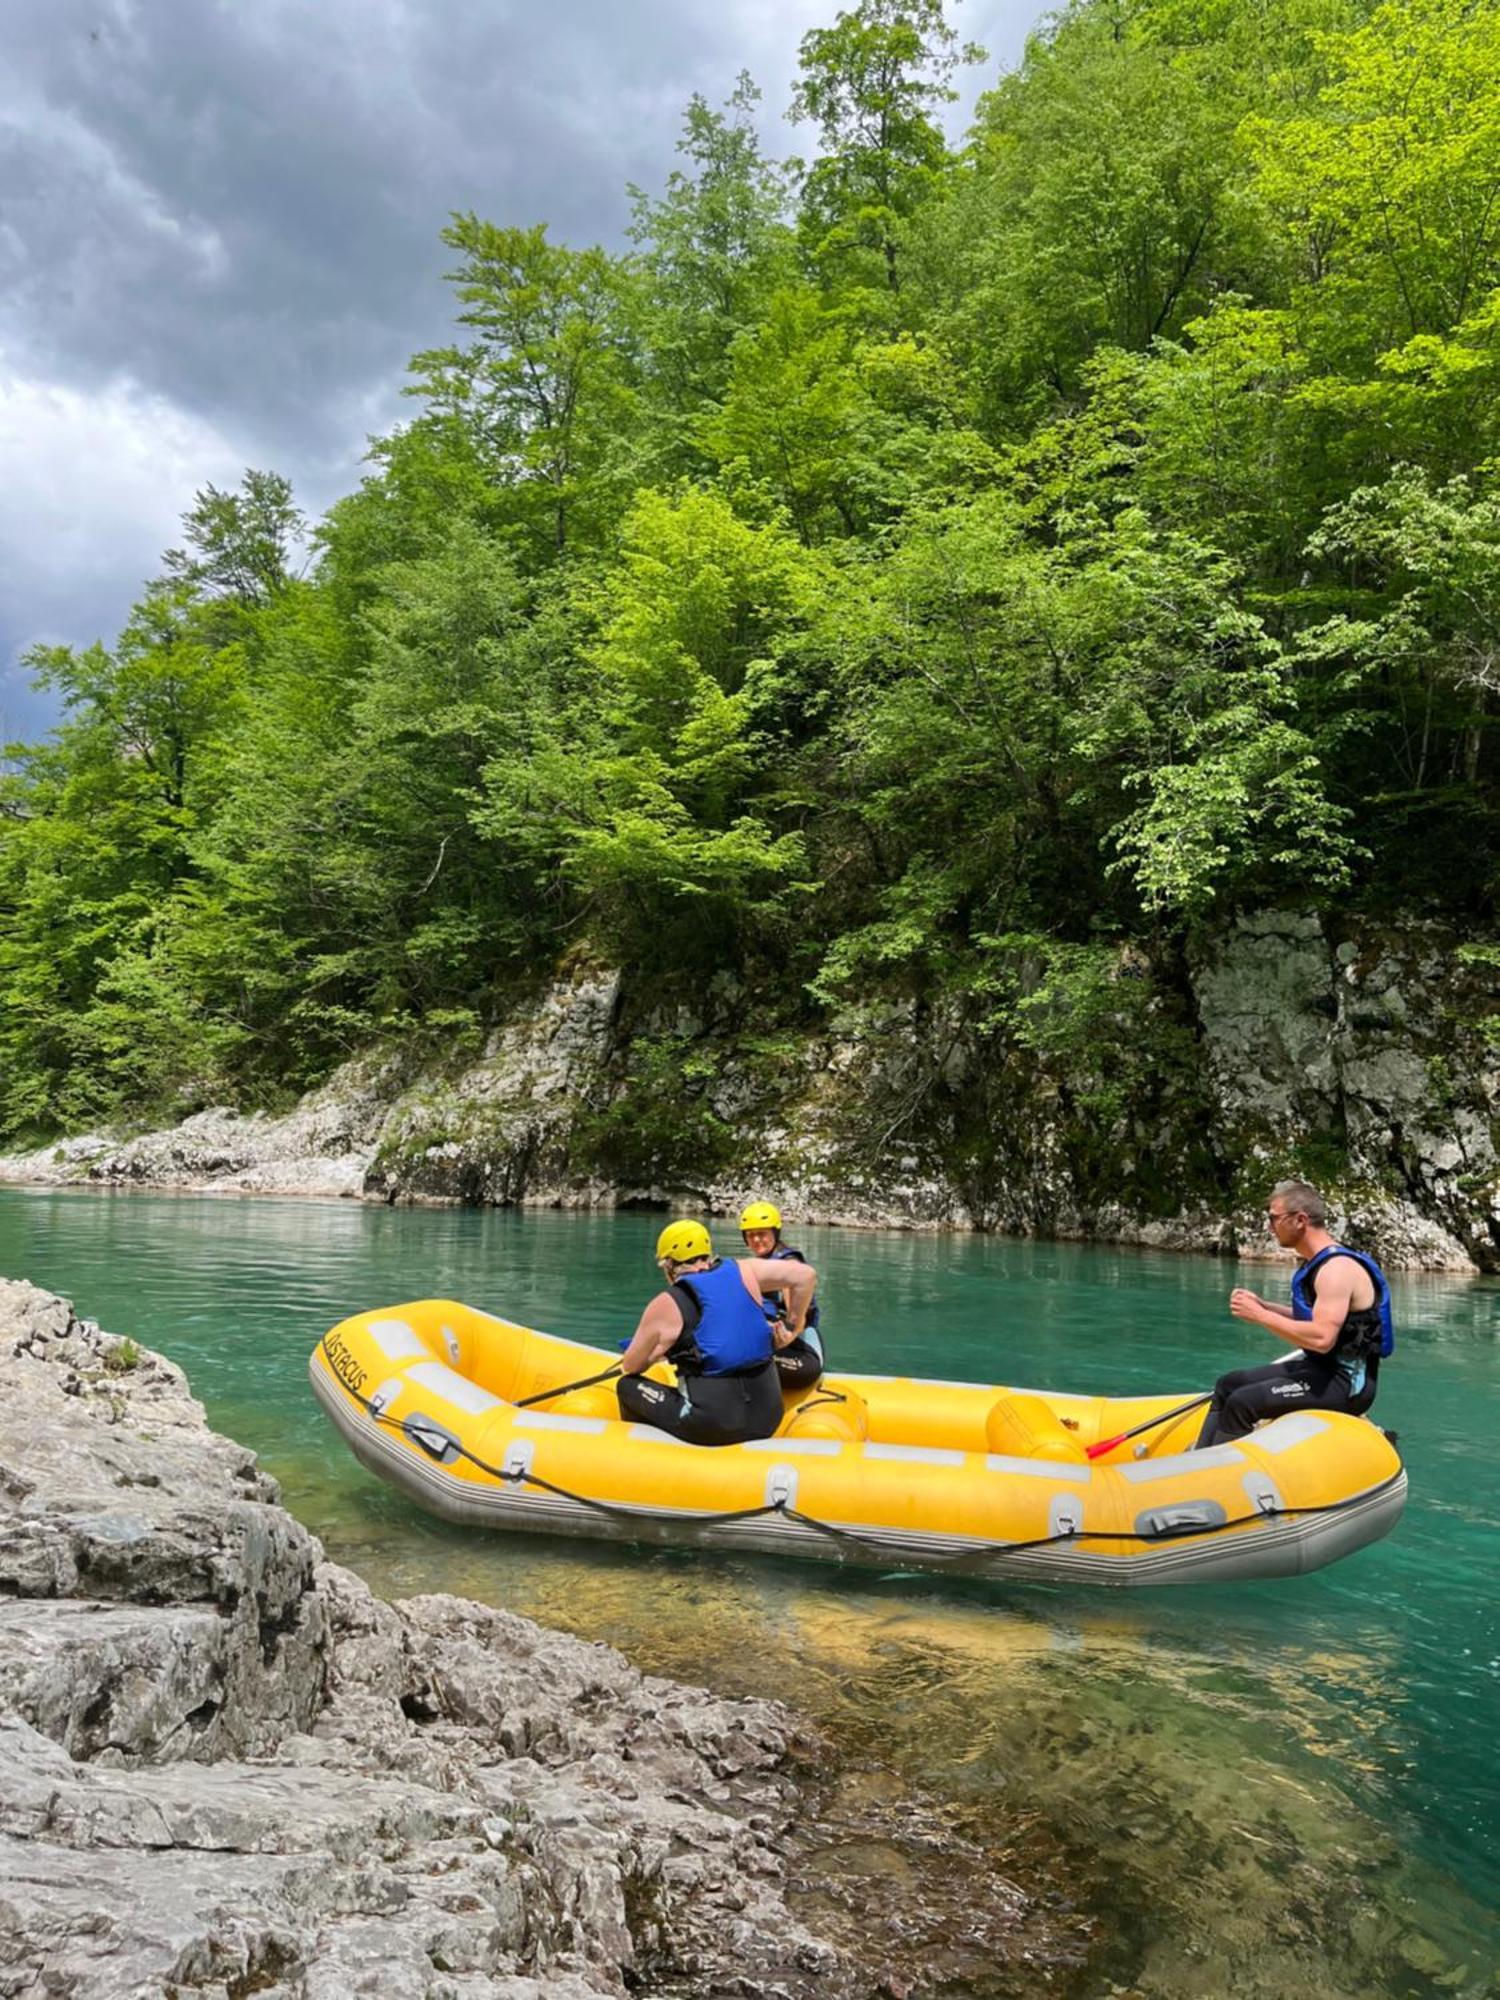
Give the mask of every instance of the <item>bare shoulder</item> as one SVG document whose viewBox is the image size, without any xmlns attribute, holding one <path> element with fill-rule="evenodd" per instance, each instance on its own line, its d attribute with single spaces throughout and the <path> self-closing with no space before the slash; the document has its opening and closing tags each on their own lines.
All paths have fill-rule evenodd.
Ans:
<svg viewBox="0 0 1500 2000">
<path fill-rule="evenodd" d="M 683 1321 L 682 1309 L 679 1301 L 669 1288 L 655 1293 L 645 1307 L 642 1317 L 642 1324 L 652 1326 L 680 1326 Z"/>
<path fill-rule="evenodd" d="M 1321 1302 L 1345 1305 L 1367 1305 L 1373 1301 L 1374 1293 L 1373 1283 L 1363 1265 L 1350 1255 L 1334 1255 L 1317 1272 L 1317 1297 Z"/>
</svg>

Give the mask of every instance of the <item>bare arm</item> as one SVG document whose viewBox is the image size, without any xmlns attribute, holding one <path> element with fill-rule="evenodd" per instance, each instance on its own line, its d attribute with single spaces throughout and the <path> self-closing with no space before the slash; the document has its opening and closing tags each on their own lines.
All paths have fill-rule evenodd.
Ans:
<svg viewBox="0 0 1500 2000">
<path fill-rule="evenodd" d="M 1320 1267 L 1312 1319 L 1298 1321 L 1288 1309 L 1269 1305 L 1252 1292 L 1238 1288 L 1230 1295 L 1230 1311 L 1234 1317 L 1261 1325 L 1282 1340 L 1311 1353 L 1330 1353 L 1353 1303 L 1353 1294 L 1363 1273 L 1352 1259 L 1339 1257 Z"/>
<path fill-rule="evenodd" d="M 785 1295 L 788 1302 L 784 1314 L 787 1330 L 783 1335 L 773 1326 L 773 1340 L 777 1347 L 785 1346 L 804 1330 L 807 1314 L 816 1288 L 817 1274 L 813 1266 L 791 1259 L 781 1260 L 746 1258 L 738 1261 L 738 1268 L 753 1297 L 760 1303 L 766 1291 Z"/>
<path fill-rule="evenodd" d="M 620 1362 L 621 1375 L 640 1374 L 665 1356 L 683 1330 L 682 1309 L 667 1291 L 653 1296 L 644 1309 L 635 1332 Z"/>
</svg>

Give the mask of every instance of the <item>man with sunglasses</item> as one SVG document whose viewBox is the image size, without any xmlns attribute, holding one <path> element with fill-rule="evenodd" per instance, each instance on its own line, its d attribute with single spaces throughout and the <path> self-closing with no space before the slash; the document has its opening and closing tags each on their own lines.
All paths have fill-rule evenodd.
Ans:
<svg viewBox="0 0 1500 2000">
<path fill-rule="evenodd" d="M 1294 1251 L 1300 1261 L 1292 1279 L 1290 1309 L 1276 1305 L 1241 1287 L 1231 1293 L 1229 1304 L 1233 1317 L 1260 1325 L 1299 1351 L 1290 1361 L 1227 1373 L 1218 1380 L 1197 1444 L 1199 1448 L 1245 1436 L 1257 1423 L 1299 1409 L 1337 1410 L 1362 1415 L 1375 1401 L 1380 1361 L 1394 1346 L 1389 1286 L 1376 1260 L 1337 1242 L 1327 1229 L 1325 1203 L 1316 1189 L 1301 1180 L 1286 1180 L 1273 1187 L 1266 1210 L 1266 1222 L 1279 1246 Z"/>
</svg>

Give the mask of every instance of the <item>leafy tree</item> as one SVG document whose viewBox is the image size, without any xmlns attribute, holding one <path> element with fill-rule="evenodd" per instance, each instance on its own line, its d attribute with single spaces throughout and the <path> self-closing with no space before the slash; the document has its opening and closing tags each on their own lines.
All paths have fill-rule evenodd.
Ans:
<svg viewBox="0 0 1500 2000">
<path fill-rule="evenodd" d="M 1101 344 L 1145 352 L 1155 340 L 1177 336 L 1219 293 L 1253 287 L 1266 262 L 1259 219 L 1248 198 L 1249 162 L 1235 152 L 1234 130 L 1244 104 L 1237 89 L 1205 93 L 1178 49 L 1151 41 L 1113 8 L 1075 7 L 1029 44 L 1024 65 L 982 100 L 968 157 L 947 202 L 929 204 L 914 235 L 925 287 L 944 303 L 943 321 L 983 395 L 986 415 L 1009 428 L 1079 396 L 1085 365 Z"/>
<path fill-rule="evenodd" d="M 1353 585 L 1351 608 L 1303 633 L 1298 655 L 1314 686 L 1306 700 L 1329 759 L 1343 766 L 1347 791 L 1360 801 L 1362 824 L 1381 861 L 1383 893 L 1483 903 L 1493 893 L 1494 803 L 1484 767 L 1500 690 L 1500 502 L 1491 479 L 1457 478 L 1437 487 L 1416 468 L 1400 467 L 1378 487 L 1362 488 L 1328 511 L 1309 548 L 1312 555 L 1343 566 Z"/>
<path fill-rule="evenodd" d="M 753 118 L 761 93 L 743 72 L 724 111 L 714 111 L 699 94 L 690 101 L 678 147 L 690 170 L 674 170 L 660 199 L 633 187 L 631 237 L 642 249 L 638 312 L 642 328 L 643 368 L 647 379 L 659 386 L 668 411 L 689 417 L 722 391 L 735 338 L 759 321 L 767 292 L 792 278 L 793 237 L 785 219 L 789 196 L 787 172 L 762 157 Z"/>
<path fill-rule="evenodd" d="M 1080 937 L 1104 914 L 1126 929 L 1145 912 L 1190 919 L 1235 888 L 1268 887 L 1315 842 L 1328 883 L 1349 860 L 1340 814 L 1326 796 L 1314 751 L 1299 732 L 1276 651 L 1257 621 L 1234 605 L 1234 568 L 1197 539 L 1159 535 L 1132 509 L 1110 524 L 1084 524 L 1058 545 L 1033 537 L 1013 501 L 995 497 L 918 518 L 876 569 L 859 568 L 829 618 L 844 677 L 837 855 L 819 854 L 822 875 L 864 873 L 878 906 L 864 925 L 846 919 L 818 983 L 830 995 L 856 976 L 908 964 L 922 985 L 954 976 L 975 934 L 1040 927 Z"/>
<path fill-rule="evenodd" d="M 147 982 L 125 970 L 149 963 L 164 908 L 193 870 L 192 835 L 200 813 L 209 747 L 237 709 L 240 663 L 237 650 L 217 651 L 200 635 L 193 601 L 180 584 L 149 589 L 114 649 L 38 648 L 30 657 L 38 681 L 61 692 L 66 718 L 51 744 L 18 753 L 4 784 L 4 816 L 0 818 L 0 989 L 6 1000 L 0 1038 L 0 1118 L 14 1130 L 44 1123 L 48 1108 L 69 1123 L 87 1122 L 121 1096 L 159 1104 L 169 1087 L 193 1073 L 196 1054 L 184 1012 L 174 1010 L 184 1033 L 168 1053 L 163 1038 L 172 1009 L 144 996 Z M 132 993 L 144 1003 L 134 1035 L 129 1024 Z"/>
<path fill-rule="evenodd" d="M 865 0 L 804 40 L 794 109 L 819 135 L 811 168 L 763 156 L 748 79 L 720 110 L 689 104 L 678 167 L 657 196 L 634 190 L 633 254 L 618 258 L 468 215 L 454 217 L 454 341 L 414 360 L 414 417 L 373 444 L 364 480 L 309 531 L 276 474 L 201 493 L 115 644 L 32 656 L 65 703 L 58 732 L 0 767 L 0 1133 L 175 1113 L 206 1096 L 271 1103 L 369 1045 L 440 1047 L 500 1019 L 514 991 L 582 952 L 624 967 L 639 1019 L 731 968 L 788 1037 L 852 998 L 896 1005 L 920 1030 L 871 1131 L 972 1164 L 975 1189 L 1039 1063 L 1061 1093 L 1075 1185 L 1111 1198 L 1129 1171 L 1143 1200 L 1163 1103 L 1194 1104 L 1185 946 L 1197 927 L 1266 897 L 1493 920 L 1500 327 L 1500 15 L 1446 0 L 1072 0 L 983 101 L 969 147 L 950 154 L 937 123 L 961 49 L 937 0 Z M 592 1138 L 599 1161 L 666 1159 L 674 1128 L 624 1097 Z M 705 1161 L 723 1141 L 701 1061 L 655 1028 L 640 1075 L 692 1077 Z"/>
<path fill-rule="evenodd" d="M 805 287 L 778 292 L 769 300 L 761 323 L 737 342 L 722 404 L 706 413 L 698 430 L 704 450 L 745 507 L 763 512 L 783 508 L 809 545 L 836 533 L 856 533 L 862 524 L 858 490 L 859 433 L 864 412 L 858 383 L 850 366 L 853 338 L 844 321 L 826 312 L 818 295 Z"/>
<path fill-rule="evenodd" d="M 223 492 L 210 484 L 200 491 L 183 519 L 187 549 L 170 549 L 162 559 L 165 575 L 195 597 L 220 597 L 252 609 L 267 605 L 285 588 L 292 576 L 292 558 L 306 531 L 306 520 L 294 502 L 290 482 L 275 472 L 248 470 L 238 493 Z"/>
<path fill-rule="evenodd" d="M 363 622 L 362 645 L 351 655 L 340 624 L 314 606 L 271 656 L 252 724 L 242 731 L 223 773 L 224 797 L 205 859 L 221 903 L 207 925 L 279 931 L 255 961 L 271 986 L 257 998 L 257 1018 L 295 996 L 308 1048 L 326 1053 L 353 1039 L 464 1007 L 517 967 L 556 901 L 523 857 L 495 851 L 474 826 L 485 767 L 507 746 L 550 740 L 560 724 L 558 689 L 567 667 L 560 631 L 504 546 L 461 519 L 427 555 L 388 567 Z M 233 1005 L 232 990 L 219 986 L 220 1003 Z"/>
<path fill-rule="evenodd" d="M 517 518 L 553 555 L 599 531 L 611 484 L 621 476 L 619 441 L 631 426 L 632 388 L 622 298 L 626 279 L 618 264 L 597 247 L 579 252 L 549 243 L 544 224 L 529 229 L 501 228 L 468 214 L 456 217 L 442 239 L 463 256 L 453 278 L 464 309 L 458 322 L 478 336 L 471 345 L 429 351 L 414 358 L 415 389 L 439 417 L 456 422 L 473 438 L 490 479 L 514 493 L 520 503 Z"/>
<path fill-rule="evenodd" d="M 761 807 L 772 749 L 758 723 L 774 715 L 780 691 L 775 657 L 784 639 L 808 619 L 820 574 L 782 528 L 747 526 L 716 496 L 688 493 L 677 499 L 644 495 L 623 527 L 622 567 L 600 607 L 599 637 L 592 653 L 599 686 L 592 726 L 580 717 L 557 748 L 538 750 L 524 767 L 514 751 L 494 759 L 486 774 L 488 801 L 475 815 L 479 826 L 499 847 L 525 841 L 538 820 L 565 878 L 578 887 L 593 933 L 630 962 L 657 954 L 664 923 L 686 924 L 677 952 L 693 960 L 721 949 L 739 932 L 768 930 L 801 868 L 801 844 L 795 833 L 776 834 Z"/>
<path fill-rule="evenodd" d="M 1278 120 L 1250 119 L 1246 133 L 1260 166 L 1260 192 L 1274 208 L 1296 252 L 1308 305 L 1338 351 L 1337 328 L 1355 334 L 1368 352 L 1446 329 L 1467 319 L 1500 279 L 1500 13 L 1464 0 L 1394 0 L 1350 32 L 1321 38 L 1322 52 L 1333 74 L 1314 111 Z"/>
<path fill-rule="evenodd" d="M 833 28 L 811 30 L 803 39 L 790 116 L 816 126 L 825 149 L 808 170 L 802 189 L 803 230 L 815 257 L 831 268 L 847 268 L 857 282 L 875 259 L 880 281 L 893 293 L 901 286 L 901 236 L 904 225 L 935 186 L 949 158 L 945 138 L 932 113 L 956 97 L 947 80 L 959 63 L 982 61 L 984 52 L 974 44 L 962 44 L 945 20 L 941 0 L 860 0 L 859 6 L 839 14 Z"/>
<path fill-rule="evenodd" d="M 1305 636 L 1310 652 L 1336 645 L 1357 650 L 1363 659 L 1418 664 L 1428 689 L 1443 688 L 1469 705 L 1476 718 L 1500 688 L 1500 494 L 1492 480 L 1456 479 L 1437 489 L 1419 470 L 1402 467 L 1378 488 L 1361 488 L 1327 513 L 1310 546 L 1313 554 L 1356 563 L 1385 601 L 1384 609 L 1365 621 L 1339 618 Z M 1475 775 L 1479 744 L 1468 741 L 1462 759 L 1471 777 Z M 1418 747 L 1411 777 L 1419 784 L 1430 740 Z"/>
</svg>

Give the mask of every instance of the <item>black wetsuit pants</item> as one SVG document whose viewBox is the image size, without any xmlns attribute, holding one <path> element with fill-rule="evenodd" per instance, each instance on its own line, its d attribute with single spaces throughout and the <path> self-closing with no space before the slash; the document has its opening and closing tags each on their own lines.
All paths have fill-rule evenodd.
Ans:
<svg viewBox="0 0 1500 2000">
<path fill-rule="evenodd" d="M 1357 1394 L 1331 1354 L 1304 1352 L 1290 1362 L 1228 1372 L 1218 1380 L 1197 1443 L 1198 1448 L 1244 1437 L 1260 1422 L 1297 1410 L 1319 1409 L 1361 1414 L 1374 1403 L 1378 1370 L 1374 1363 L 1367 1364 L 1366 1381 Z"/>
<path fill-rule="evenodd" d="M 823 1356 L 815 1345 L 800 1335 L 787 1346 L 777 1351 L 774 1358 L 782 1389 L 787 1392 L 800 1394 L 814 1387 L 821 1377 L 824 1367 Z"/>
<path fill-rule="evenodd" d="M 783 1418 L 781 1379 L 772 1361 L 749 1372 L 686 1377 L 678 1389 L 638 1376 L 623 1376 L 616 1386 L 622 1417 L 654 1426 L 688 1442 L 701 1445 L 725 1445 L 773 1435 Z"/>
</svg>

